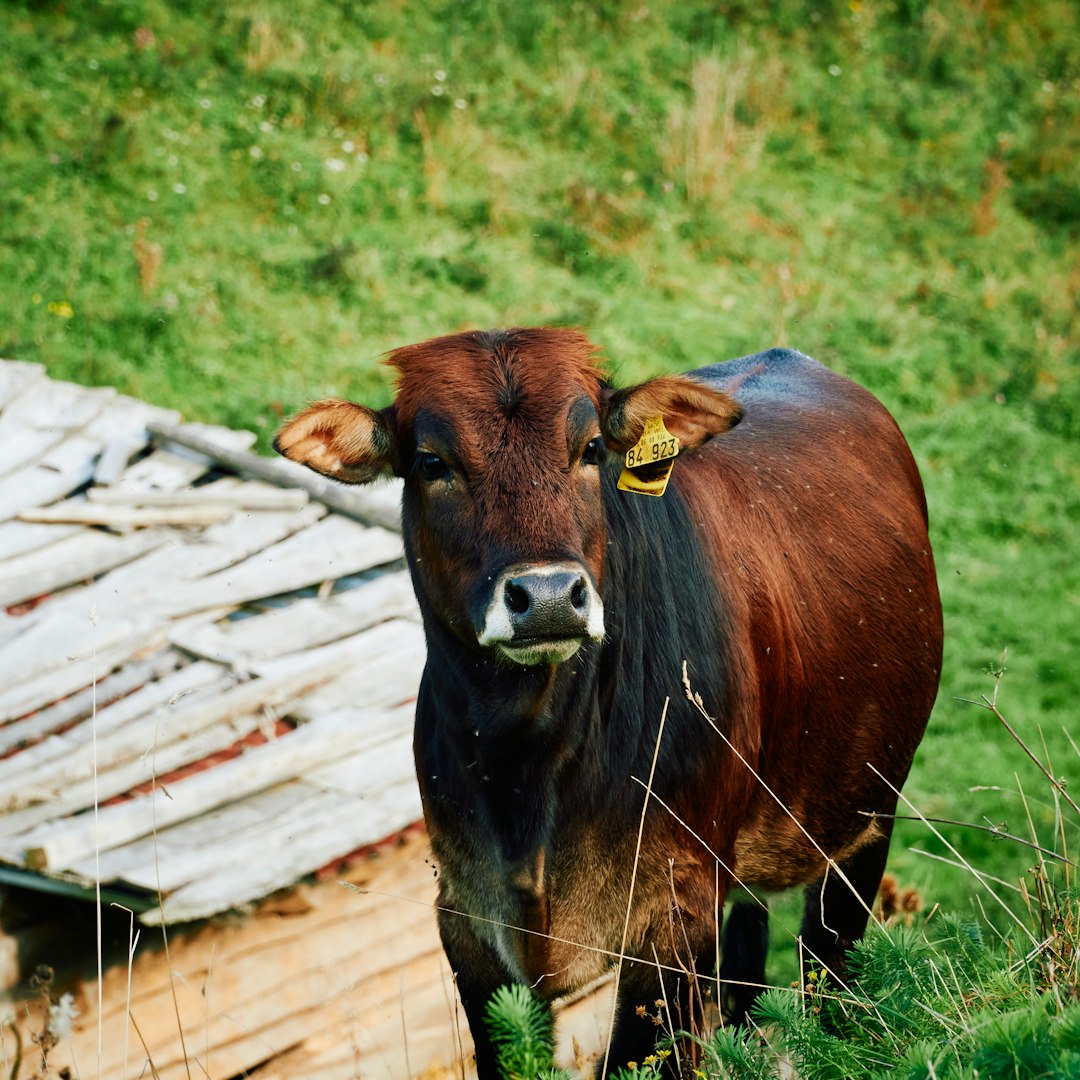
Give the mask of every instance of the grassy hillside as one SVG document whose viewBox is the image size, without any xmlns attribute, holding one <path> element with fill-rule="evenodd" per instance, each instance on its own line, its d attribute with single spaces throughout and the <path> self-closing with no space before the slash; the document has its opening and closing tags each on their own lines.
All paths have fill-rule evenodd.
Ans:
<svg viewBox="0 0 1080 1080">
<path fill-rule="evenodd" d="M 948 643 L 942 695 L 908 792 L 926 814 L 1027 829 L 1015 790 L 1014 771 L 1038 790 L 1032 767 L 988 714 L 954 699 L 993 689 L 984 668 L 1009 650 L 1000 704 L 1034 748 L 1046 747 L 1059 774 L 1080 772 L 1063 728 L 1080 729 L 1080 450 L 1080 12 L 1070 0 L 1008 5 L 986 0 L 746 4 L 681 1 L 520 4 L 519 0 L 391 2 L 89 0 L 6 4 L 0 10 L 0 168 L 0 355 L 44 362 L 54 376 L 107 384 L 187 414 L 270 433 L 283 412 L 331 391 L 383 405 L 390 391 L 377 359 L 386 348 L 463 327 L 547 322 L 584 326 L 623 381 L 788 343 L 861 380 L 895 412 L 924 470 L 947 618 Z M 893 857 L 899 875 L 933 901 L 968 910 L 975 887 L 969 876 L 901 848 L 945 849 L 921 825 L 903 826 Z M 978 865 L 1009 879 L 1030 861 L 1024 851 L 980 833 L 945 827 Z M 1052 805 L 1032 804 L 1039 829 L 1053 825 Z"/>
</svg>

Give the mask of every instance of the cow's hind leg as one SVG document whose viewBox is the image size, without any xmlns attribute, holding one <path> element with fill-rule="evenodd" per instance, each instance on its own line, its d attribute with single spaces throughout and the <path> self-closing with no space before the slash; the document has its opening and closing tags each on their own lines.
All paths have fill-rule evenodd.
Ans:
<svg viewBox="0 0 1080 1080">
<path fill-rule="evenodd" d="M 864 932 L 877 895 L 888 854 L 893 822 L 891 814 L 894 807 L 888 807 L 889 815 L 878 819 L 879 832 L 875 838 L 861 847 L 841 865 L 846 881 L 833 870 L 806 889 L 802 934 L 804 974 L 811 970 L 825 968 L 837 981 L 844 982 L 847 974 L 847 953 Z"/>
<path fill-rule="evenodd" d="M 744 1026 L 750 1009 L 765 986 L 765 965 L 768 946 L 768 911 L 764 903 L 756 900 L 741 900 L 733 903 L 724 921 L 720 975 L 720 999 L 722 1018 L 725 1024 Z"/>
</svg>

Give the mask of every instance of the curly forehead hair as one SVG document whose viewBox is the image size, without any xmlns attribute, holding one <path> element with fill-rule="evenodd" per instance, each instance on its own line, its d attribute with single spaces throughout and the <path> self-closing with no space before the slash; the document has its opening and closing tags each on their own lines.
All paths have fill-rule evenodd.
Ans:
<svg viewBox="0 0 1080 1080">
<path fill-rule="evenodd" d="M 558 407 L 586 393 L 596 404 L 604 372 L 599 366 L 596 347 L 580 331 L 561 328 L 517 328 L 508 330 L 476 331 L 436 338 L 392 351 L 385 361 L 397 371 L 396 409 L 399 420 L 410 424 L 420 409 L 430 405 L 433 396 L 464 407 L 479 400 L 497 406 L 509 418 L 526 405 L 536 408 Z"/>
</svg>

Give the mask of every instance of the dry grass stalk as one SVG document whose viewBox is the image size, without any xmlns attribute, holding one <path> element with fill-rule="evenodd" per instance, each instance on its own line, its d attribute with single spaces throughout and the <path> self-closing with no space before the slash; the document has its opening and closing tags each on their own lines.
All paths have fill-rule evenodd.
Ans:
<svg viewBox="0 0 1080 1080">
<path fill-rule="evenodd" d="M 249 72 L 256 73 L 284 64 L 294 64 L 304 55 L 306 43 L 302 35 L 295 31 L 289 31 L 287 41 L 285 32 L 278 29 L 268 17 L 252 18 L 248 35 L 247 50 L 244 56 L 245 66 Z"/>
<path fill-rule="evenodd" d="M 672 178 L 681 175 L 688 200 L 692 203 L 717 201 L 728 194 L 731 188 L 730 173 L 740 157 L 745 158 L 744 165 L 752 165 L 760 149 L 761 136 L 741 131 L 736 116 L 737 103 L 746 98 L 754 60 L 748 55 L 733 61 L 724 61 L 713 54 L 697 60 L 691 72 L 691 99 L 689 104 L 675 108 L 668 119 L 669 150 L 665 169 Z"/>
<path fill-rule="evenodd" d="M 144 298 L 152 295 L 156 288 L 158 274 L 163 263 L 163 248 L 160 243 L 149 240 L 147 235 L 151 219 L 145 216 L 138 219 L 135 228 L 135 236 L 133 242 L 133 254 L 138 272 L 141 290 Z"/>
<path fill-rule="evenodd" d="M 669 699 L 666 699 L 663 711 L 661 715 L 639 826 L 631 875 L 625 920 L 617 962 L 611 1016 L 609 1024 L 608 1043 L 601 1070 L 601 1080 L 608 1076 L 610 1045 L 614 1030 L 618 1001 L 618 992 L 629 929 L 630 919 L 646 813 L 647 813 L 655 771 L 667 717 Z"/>
</svg>

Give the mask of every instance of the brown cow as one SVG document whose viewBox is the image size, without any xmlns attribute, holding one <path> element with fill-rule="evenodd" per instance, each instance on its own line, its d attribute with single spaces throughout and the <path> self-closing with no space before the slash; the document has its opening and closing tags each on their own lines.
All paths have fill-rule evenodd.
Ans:
<svg viewBox="0 0 1080 1080">
<path fill-rule="evenodd" d="M 718 911 L 732 887 L 771 891 L 805 883 L 804 955 L 843 977 L 845 951 L 863 933 L 887 855 L 893 809 L 936 696 L 942 645 L 941 615 L 920 478 L 904 439 L 886 410 L 867 392 L 799 353 L 780 349 L 615 391 L 605 383 L 586 337 L 566 329 L 519 329 L 449 336 L 393 352 L 398 384 L 395 404 L 379 412 L 338 400 L 315 404 L 281 429 L 277 449 L 327 475 L 358 484 L 389 472 L 404 477 L 403 520 L 407 557 L 425 625 L 429 656 L 418 699 L 414 748 L 427 825 L 440 870 L 439 926 L 473 1033 L 480 1077 L 496 1076 L 495 1055 L 481 1015 L 499 985 L 522 981 L 548 1002 L 595 980 L 624 951 L 610 1063 L 643 1060 L 657 1032 L 637 1007 L 665 997 L 676 1027 L 697 1023 L 699 1002 L 682 972 L 715 970 Z M 720 975 L 726 1019 L 740 1022 L 764 976 L 765 907 L 741 892 L 725 921 Z M 657 498 L 616 488 L 624 457 L 656 416 L 680 445 L 667 493 Z M 714 722 L 710 722 L 682 690 L 683 665 Z M 650 773 L 652 793 L 637 842 Z"/>
</svg>

